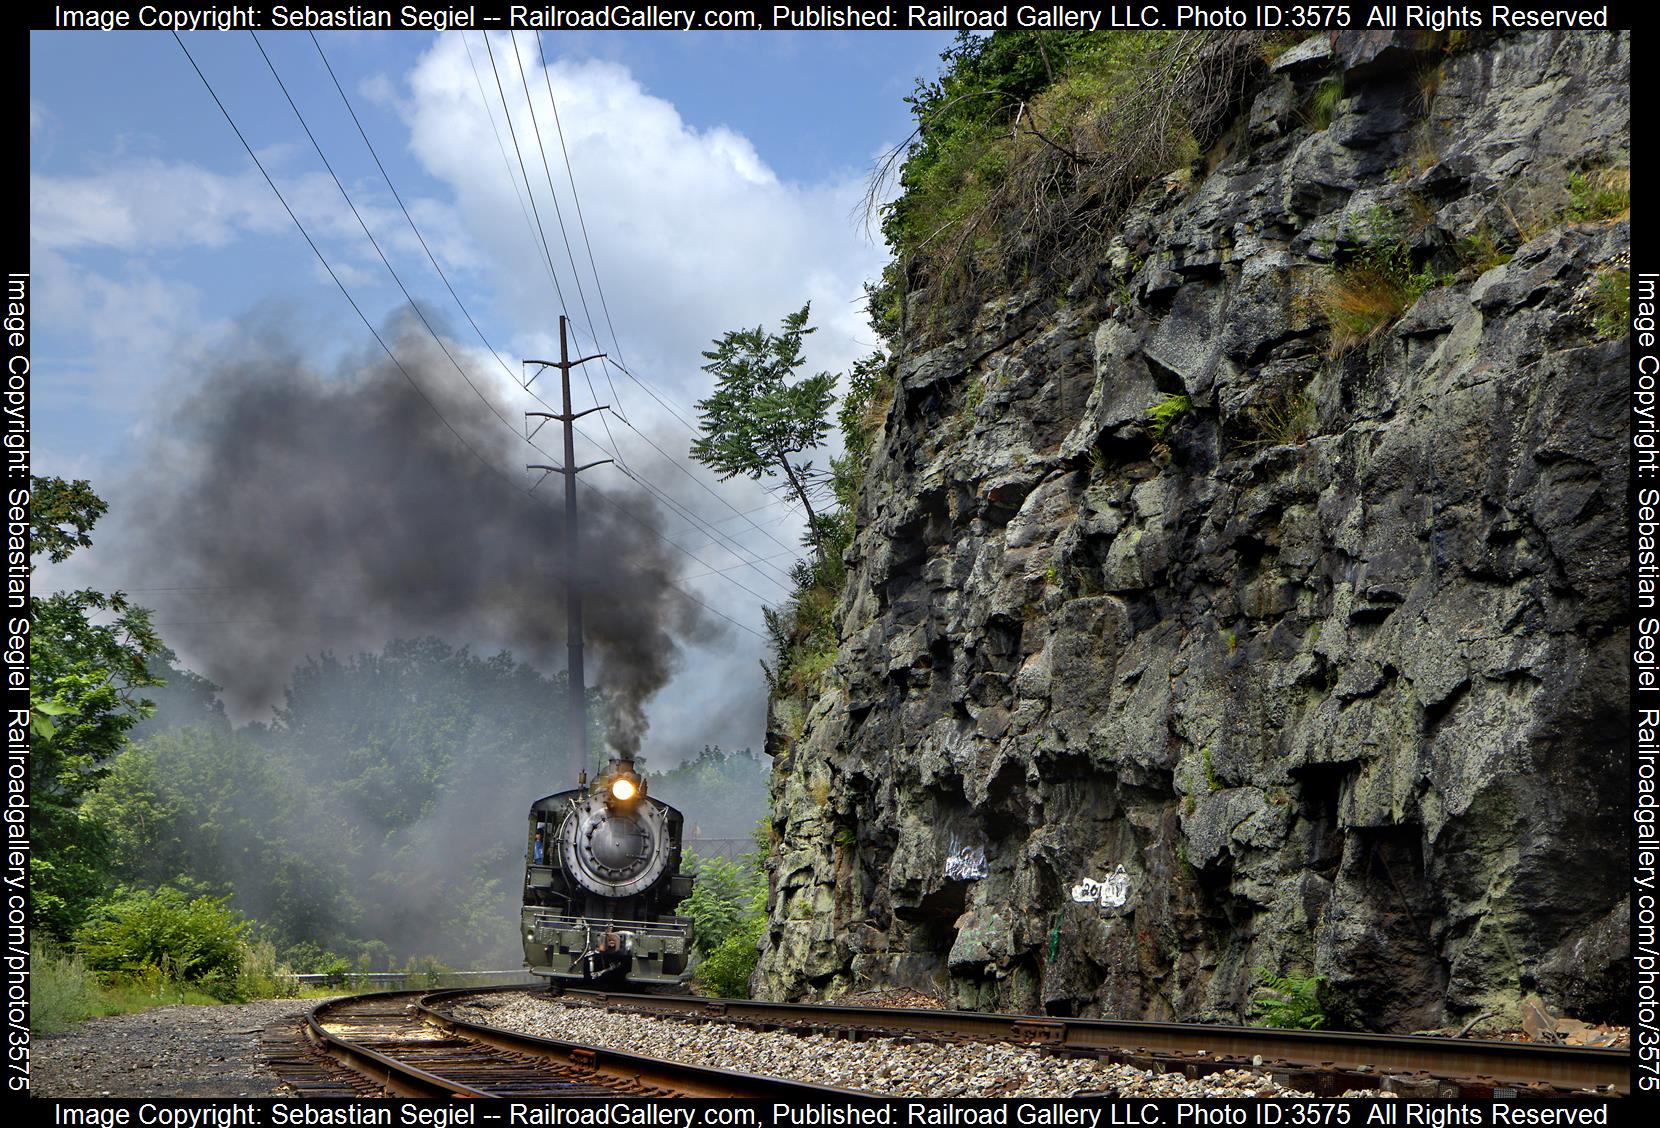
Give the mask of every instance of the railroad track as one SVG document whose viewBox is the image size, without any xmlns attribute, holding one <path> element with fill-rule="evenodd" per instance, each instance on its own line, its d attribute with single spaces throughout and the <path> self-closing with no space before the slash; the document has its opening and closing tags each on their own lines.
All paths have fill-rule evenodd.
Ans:
<svg viewBox="0 0 1660 1128">
<path fill-rule="evenodd" d="M 816 1032 L 854 1039 L 905 1036 L 943 1040 L 1025 1042 L 1057 1055 L 1090 1057 L 1195 1078 L 1245 1065 L 1267 1072 L 1281 1085 L 1332 1097 L 1353 1089 L 1390 1088 L 1404 1096 L 1471 1098 L 1629 1094 L 1630 1058 L 1626 1051 L 1439 1038 L 1005 1015 L 966 1012 L 769 1003 L 567 989 L 563 995 L 615 1009 L 802 1033 Z M 363 994 L 322 1003 L 309 1016 L 302 1033 L 272 1029 L 265 1037 L 265 1056 L 278 1074 L 303 1096 L 505 1097 L 683 1096 L 786 1100 L 844 1098 L 860 1095 L 843 1089 L 703 1067 L 506 1031 L 451 1016 L 445 1008 L 466 998 L 524 989 L 519 986 Z"/>
<path fill-rule="evenodd" d="M 1196 1078 L 1244 1065 L 1268 1072 L 1281 1085 L 1332 1097 L 1354 1089 L 1390 1088 L 1404 1096 L 1452 1098 L 1599 1096 L 1630 1095 L 1630 1051 L 1467 1039 L 1151 1022 L 1037 1017 L 970 1012 L 772 1003 L 565 989 L 564 996 L 644 1013 L 735 1023 L 756 1028 L 831 1034 L 851 1038 L 908 1036 L 950 1040 L 1024 1042 L 1064 1056 L 1083 1056 Z M 461 989 L 428 995 L 425 1005 L 434 1009 L 487 991 Z"/>
<path fill-rule="evenodd" d="M 312 1011 L 303 1028 L 303 1038 L 268 1030 L 263 1053 L 276 1073 L 299 1094 L 310 1097 L 355 1097 L 379 1095 L 432 1098 L 677 1097 L 711 1097 L 784 1100 L 843 1098 L 859 1095 L 843 1089 L 707 1068 L 494 1029 L 443 1015 L 425 1003 L 430 999 L 480 993 L 478 987 L 444 992 L 409 991 L 362 994 L 322 1003 Z M 329 1067 L 324 1058 L 346 1069 Z"/>
</svg>

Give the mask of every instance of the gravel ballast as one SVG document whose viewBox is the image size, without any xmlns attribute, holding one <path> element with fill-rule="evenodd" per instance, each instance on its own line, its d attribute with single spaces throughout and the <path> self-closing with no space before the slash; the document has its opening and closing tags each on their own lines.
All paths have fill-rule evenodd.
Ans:
<svg viewBox="0 0 1660 1128">
<path fill-rule="evenodd" d="M 219 1006 L 175 1005 L 144 1012 L 90 1019 L 64 1032 L 34 1035 L 31 1057 L 33 1096 L 69 1098 L 130 1097 L 188 1097 L 211 1098 L 292 1096 L 261 1060 L 258 1050 L 262 1030 L 274 1022 L 290 1019 L 297 1021 L 320 1001 L 314 998 L 274 1000 Z"/>
<path fill-rule="evenodd" d="M 456 1018 L 550 1038 L 730 1070 L 769 1075 L 891 1096 L 990 1097 L 1018 1096 L 1049 1097 L 1115 1092 L 1124 1097 L 1306 1097 L 1310 1094 L 1279 1087 L 1267 1077 L 1241 1068 L 1195 1080 L 1092 1060 L 1062 1058 L 1017 1045 L 994 1043 L 942 1043 L 900 1038 L 872 1038 L 859 1042 L 823 1035 L 759 1031 L 728 1024 L 609 1011 L 600 1005 L 529 995 L 507 995 L 483 999 L 453 1008 Z"/>
</svg>

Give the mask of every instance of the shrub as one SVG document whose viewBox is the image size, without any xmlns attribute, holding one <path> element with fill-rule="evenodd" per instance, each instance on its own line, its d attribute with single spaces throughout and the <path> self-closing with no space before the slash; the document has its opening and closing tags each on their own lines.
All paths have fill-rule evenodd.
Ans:
<svg viewBox="0 0 1660 1128">
<path fill-rule="evenodd" d="M 282 961 L 300 974 L 320 974 L 329 976 L 334 980 L 342 980 L 352 969 L 352 962 L 347 956 L 323 949 L 308 941 L 303 941 L 285 948 Z M 392 970 L 389 962 L 381 970 Z"/>
<path fill-rule="evenodd" d="M 279 962 L 275 945 L 268 938 L 243 943 L 236 992 L 237 997 L 245 999 L 296 997 L 299 992 L 299 985 L 290 967 Z"/>
<path fill-rule="evenodd" d="M 1253 1025 L 1295 1029 L 1315 1030 L 1323 1028 L 1327 1022 L 1321 997 L 1324 981 L 1322 977 L 1294 975 L 1275 976 L 1265 968 L 1258 968 L 1259 985 L 1255 991 L 1251 1012 Z"/>
<path fill-rule="evenodd" d="M 846 452 L 831 458 L 829 484 L 837 507 L 816 514 L 813 536 L 807 540 L 823 549 L 796 563 L 791 570 L 792 592 L 782 607 L 762 609 L 773 653 L 772 663 L 761 662 L 770 687 L 783 697 L 804 697 L 835 660 L 838 638 L 833 614 L 845 575 L 843 556 L 855 533 L 854 518 L 863 477 L 895 393 L 894 364 L 879 351 L 856 362 L 848 375 L 848 387 L 838 412 Z"/>
<path fill-rule="evenodd" d="M 770 667 L 763 661 L 763 670 L 773 691 L 786 696 L 805 696 L 815 681 L 833 664 L 838 642 L 834 613 L 844 575 L 842 552 L 851 537 L 851 514 L 844 510 L 825 518 L 836 525 L 835 535 L 823 538 L 827 548 L 834 547 L 834 554 L 821 561 L 813 556 L 799 561 L 791 568 L 795 591 L 782 608 L 763 607 L 763 619 L 774 654 L 774 662 Z"/>
<path fill-rule="evenodd" d="M 1477 277 L 1489 270 L 1506 263 L 1513 257 L 1511 252 L 1502 249 L 1495 234 L 1490 227 L 1484 225 L 1470 235 L 1458 240 L 1456 251 L 1467 273 L 1473 277 Z"/>
<path fill-rule="evenodd" d="M 696 875 L 692 894 L 680 903 L 677 912 L 693 919 L 697 952 L 709 955 L 731 936 L 763 918 L 766 894 L 766 881 L 754 867 L 743 862 L 729 862 L 718 857 L 703 857 L 688 849 L 682 861 L 682 871 Z"/>
<path fill-rule="evenodd" d="M 759 953 L 758 946 L 764 925 L 764 918 L 755 917 L 730 934 L 706 956 L 699 966 L 695 977 L 698 988 L 703 994 L 728 998 L 749 998 L 749 980 L 758 962 Z"/>
<path fill-rule="evenodd" d="M 407 977 L 406 984 L 413 986 L 425 986 L 436 987 L 444 985 L 446 978 L 453 973 L 453 969 L 432 956 L 411 957 L 405 964 L 403 970 Z"/>
<path fill-rule="evenodd" d="M 228 898 L 198 897 L 193 900 L 177 889 L 166 887 L 153 891 L 119 889 L 76 934 L 75 949 L 87 967 L 108 983 L 128 982 L 156 975 L 199 986 L 219 998 L 237 998 L 244 955 L 244 938 L 251 924 L 226 905 Z"/>
</svg>

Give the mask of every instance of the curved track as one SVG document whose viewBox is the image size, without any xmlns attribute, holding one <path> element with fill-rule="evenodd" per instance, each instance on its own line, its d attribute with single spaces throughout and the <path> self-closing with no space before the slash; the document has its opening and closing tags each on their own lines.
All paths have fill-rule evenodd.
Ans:
<svg viewBox="0 0 1660 1128">
<path fill-rule="evenodd" d="M 786 1100 L 840 1098 L 858 1095 L 830 1087 L 722 1071 L 538 1037 L 515 1034 L 444 1016 L 425 1004 L 427 1000 L 479 993 L 477 988 L 446 992 L 392 992 L 352 996 L 320 1004 L 308 1017 L 305 1032 L 313 1045 L 384 1094 L 411 1097 L 531 1098 L 617 1096 L 715 1097 Z M 319 1096 L 342 1084 L 338 1080 L 290 1081 L 298 1089 Z M 304 1065 L 288 1058 L 296 1075 Z"/>
<path fill-rule="evenodd" d="M 563 992 L 571 998 L 639 1012 L 781 1030 L 829 1032 L 852 1038 L 907 1035 L 941 1040 L 1026 1042 L 1063 1055 L 1088 1056 L 1196 1077 L 1246 1064 L 1264 1069 L 1285 1085 L 1325 1095 L 1386 1084 L 1403 1095 L 1423 1097 L 1561 1096 L 1595 1091 L 1605 1096 L 1629 1094 L 1631 1060 L 1628 1051 L 1425 1037 L 1004 1015 L 949 1011 L 768 1003 L 574 990 Z M 352 1071 L 345 1081 L 270 1038 L 272 1063 L 299 1092 L 315 1096 L 382 1094 L 415 1097 L 673 1096 L 795 1100 L 858 1097 L 849 1090 L 696 1066 L 501 1030 L 445 1014 L 448 1003 L 521 987 L 375 993 L 334 1000 L 315 1007 L 304 1028 L 311 1047 Z"/>
</svg>

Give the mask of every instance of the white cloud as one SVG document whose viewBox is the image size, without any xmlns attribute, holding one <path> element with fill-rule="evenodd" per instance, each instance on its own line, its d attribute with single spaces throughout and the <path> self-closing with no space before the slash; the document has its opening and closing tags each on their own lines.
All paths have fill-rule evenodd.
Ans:
<svg viewBox="0 0 1660 1128">
<path fill-rule="evenodd" d="M 47 248 L 109 247 L 129 250 L 186 246 L 223 246 L 247 228 L 269 231 L 287 219 L 255 171 L 230 177 L 190 164 L 149 159 L 129 162 L 92 174 L 63 177 L 31 172 L 31 237 Z"/>
<path fill-rule="evenodd" d="M 724 330 L 776 321 L 810 298 L 822 332 L 809 340 L 812 365 L 842 371 L 861 351 L 853 338 L 869 338 L 861 305 L 851 303 L 881 264 L 881 254 L 856 234 L 848 218 L 863 182 L 802 185 L 780 181 L 747 139 L 725 127 L 702 131 L 689 126 L 670 103 L 649 93 L 619 64 L 588 60 L 554 60 L 550 74 L 583 210 L 625 358 L 686 410 L 707 390 L 700 352 Z M 546 333 L 555 305 L 538 236 L 525 226 L 511 177 L 521 176 L 515 158 L 504 164 L 460 36 L 441 37 L 414 69 L 406 112 L 413 152 L 431 174 L 449 185 L 474 240 L 496 262 L 496 294 L 517 323 Z M 503 83 L 569 310 L 586 338 L 586 323 L 548 194 L 532 120 L 519 84 Z M 565 220 L 598 334 L 609 347 L 538 63 L 527 50 L 526 67 Z M 491 38 L 499 64 L 516 76 L 506 35 Z M 508 136 L 498 100 L 494 109 L 504 140 Z M 484 88 L 494 101 L 497 92 L 486 71 Z M 474 56 L 482 56 L 480 39 L 471 37 Z"/>
<path fill-rule="evenodd" d="M 298 237 L 290 217 L 256 168 L 233 174 L 219 173 L 195 164 L 150 158 L 121 161 L 92 173 L 72 175 L 31 174 L 31 238 L 42 247 L 65 252 L 111 250 L 137 253 L 195 247 L 222 248 L 253 236 Z M 389 282 L 383 264 L 333 179 L 318 167 L 315 153 L 282 146 L 260 152 L 262 161 L 308 232 L 337 267 L 361 266 L 365 277 Z M 430 272 L 417 238 L 381 180 L 346 184 L 359 213 L 409 285 L 425 285 Z M 420 197 L 405 199 L 441 262 L 451 269 L 464 269 L 479 262 L 449 204 Z M 284 172 L 285 164 L 305 171 Z"/>
</svg>

